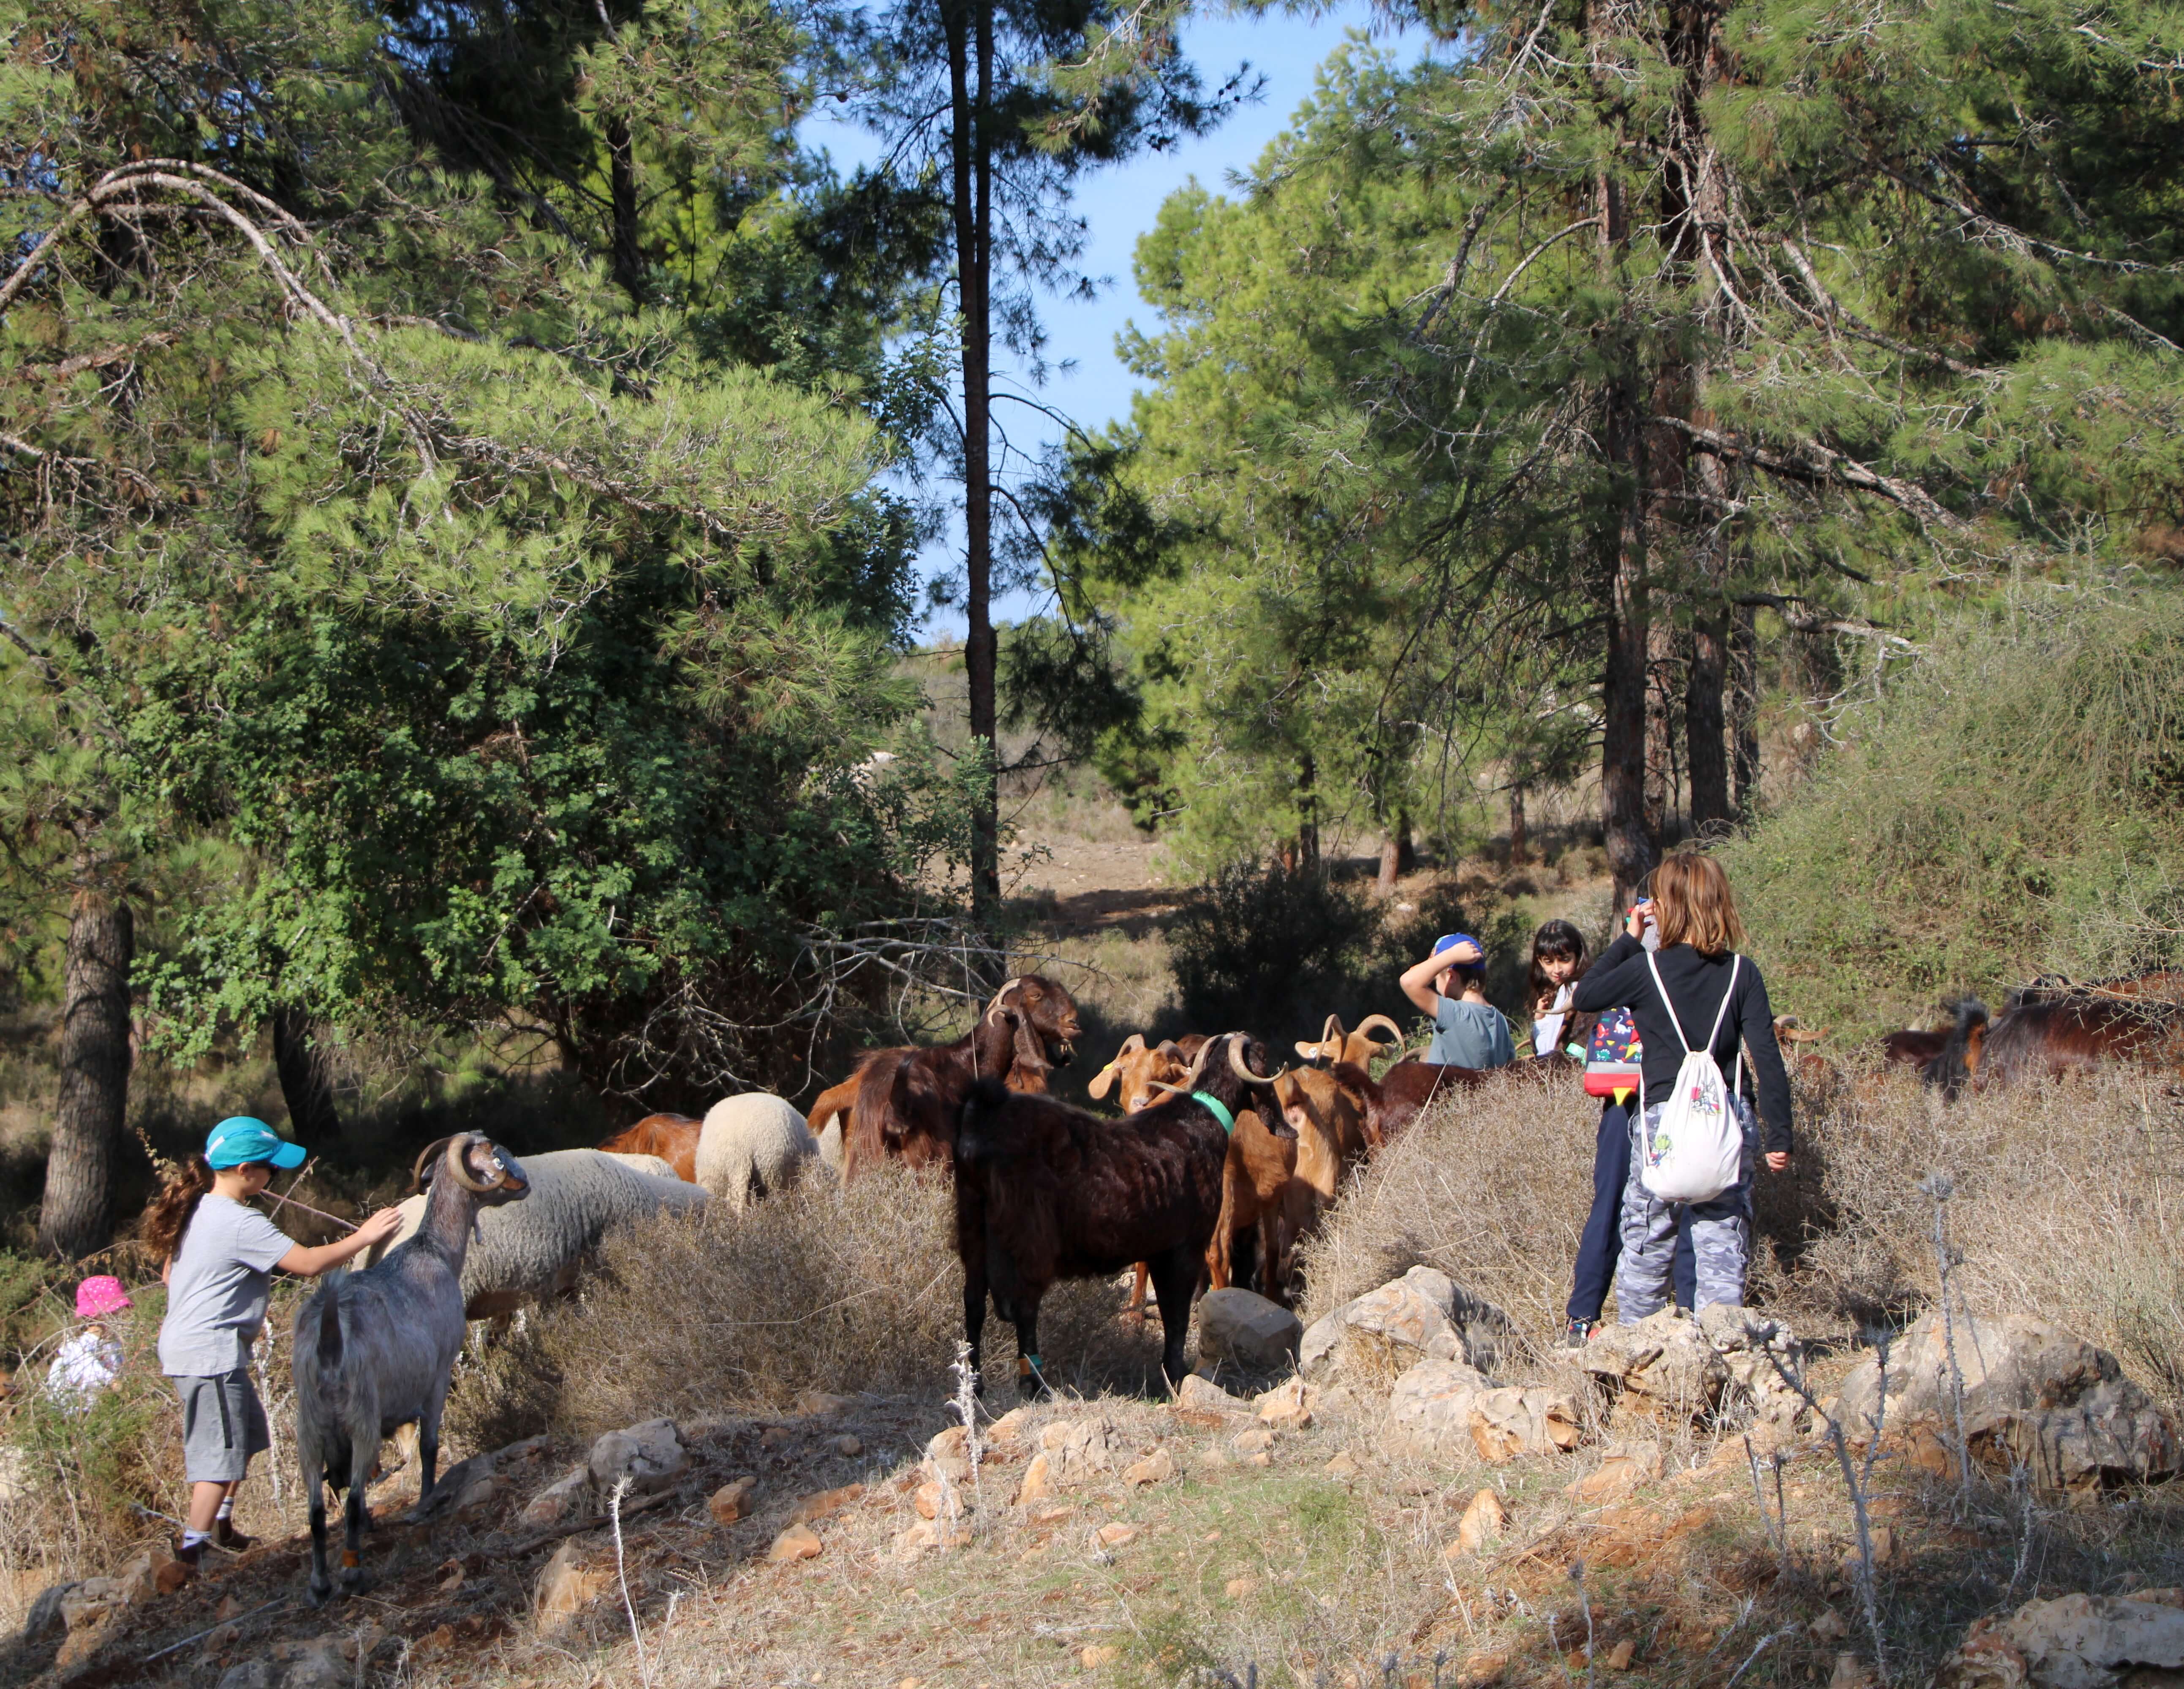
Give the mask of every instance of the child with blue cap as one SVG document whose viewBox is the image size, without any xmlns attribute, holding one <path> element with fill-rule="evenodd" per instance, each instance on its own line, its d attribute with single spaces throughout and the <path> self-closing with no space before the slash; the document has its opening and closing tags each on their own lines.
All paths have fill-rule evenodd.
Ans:
<svg viewBox="0 0 2184 1689">
<path fill-rule="evenodd" d="M 162 1258 L 169 1303 L 158 1343 L 162 1370 L 174 1381 L 183 1407 L 186 1475 L 191 1486 L 187 1522 L 176 1558 L 194 1566 L 206 1542 L 237 1553 L 250 1543 L 231 1524 L 233 1497 L 252 1456 L 270 1447 L 267 1423 L 248 1371 L 248 1350 L 265 1320 L 273 1270 L 314 1278 L 393 1236 L 402 1221 L 398 1208 L 381 1209 L 347 1237 L 314 1248 L 298 1245 L 248 1203 L 265 1190 L 275 1170 L 302 1166 L 307 1153 L 254 1117 L 224 1120 L 210 1132 L 203 1152 L 163 1190 L 147 1209 L 140 1236 Z"/>
<path fill-rule="evenodd" d="M 1438 937 L 1430 954 L 1403 973 L 1400 983 L 1407 998 L 1435 1020 L 1435 1032 L 1425 1058 L 1429 1062 L 1482 1070 L 1505 1065 L 1516 1059 L 1508 1021 L 1484 995 L 1485 952 L 1476 938 L 1458 932 Z"/>
</svg>

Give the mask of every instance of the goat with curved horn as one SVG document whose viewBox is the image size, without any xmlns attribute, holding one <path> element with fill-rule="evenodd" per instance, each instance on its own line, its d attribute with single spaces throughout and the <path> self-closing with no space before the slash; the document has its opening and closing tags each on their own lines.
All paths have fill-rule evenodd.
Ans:
<svg viewBox="0 0 2184 1689">
<path fill-rule="evenodd" d="M 1258 1087 L 1272 1086 L 1288 1070 L 1286 1065 L 1273 1076 L 1263 1076 L 1252 1073 L 1245 1064 L 1240 1046 L 1244 1041 L 1241 1035 L 1234 1035 L 1226 1040 L 1229 1065 L 1237 1077 L 1247 1084 Z"/>
<path fill-rule="evenodd" d="M 1006 981 L 997 992 L 986 1009 L 983 1018 L 988 1023 L 996 1023 L 1002 1008 L 1002 1000 L 1011 992 L 1022 983 L 1022 975 Z"/>
<path fill-rule="evenodd" d="M 462 1188 L 475 1193 L 485 1193 L 497 1187 L 477 1181 L 467 1170 L 461 1147 L 476 1134 L 457 1134 L 435 1141 L 421 1151 L 413 1168 L 413 1191 L 426 1189 L 426 1170 L 437 1158 L 445 1162 L 445 1170 Z"/>
<path fill-rule="evenodd" d="M 1363 1036 L 1376 1029 L 1384 1029 L 1388 1035 L 1387 1042 L 1399 1047 L 1404 1042 L 1404 1035 L 1400 1026 L 1390 1017 L 1384 1014 L 1374 1014 L 1364 1018 L 1355 1030 L 1356 1036 Z"/>
</svg>

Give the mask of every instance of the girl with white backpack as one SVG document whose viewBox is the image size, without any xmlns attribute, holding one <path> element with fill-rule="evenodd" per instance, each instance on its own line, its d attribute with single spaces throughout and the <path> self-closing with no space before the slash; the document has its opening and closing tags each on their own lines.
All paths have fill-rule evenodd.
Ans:
<svg viewBox="0 0 2184 1689">
<path fill-rule="evenodd" d="M 1770 1171 L 1789 1167 L 1792 1144 L 1790 1086 L 1774 1032 L 1772 1008 L 1760 970 L 1734 948 L 1745 939 L 1725 874 L 1711 857 L 1679 850 L 1653 870 L 1652 899 L 1633 911 L 1629 931 L 1605 950 L 1577 986 L 1572 1007 L 1580 1013 L 1627 1007 L 1642 1041 L 1643 1110 L 1632 1113 L 1630 1171 L 1624 1186 L 1620 1222 L 1622 1248 L 1616 1286 L 1619 1324 L 1632 1325 L 1667 1305 L 1679 1210 L 1687 1213 L 1696 1261 L 1695 1310 L 1715 1303 L 1741 1305 L 1750 1261 L 1753 1165 L 1763 1152 Z M 1638 936 L 1648 915 L 1659 929 L 1659 949 L 1648 953 Z"/>
</svg>

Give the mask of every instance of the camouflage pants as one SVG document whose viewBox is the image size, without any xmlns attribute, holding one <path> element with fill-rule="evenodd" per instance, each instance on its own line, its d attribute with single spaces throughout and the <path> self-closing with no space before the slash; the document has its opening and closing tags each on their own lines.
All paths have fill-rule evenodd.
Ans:
<svg viewBox="0 0 2184 1689">
<path fill-rule="evenodd" d="M 1631 1116 L 1632 1155 L 1620 1215 L 1621 1253 L 1615 1277 L 1618 1324 L 1633 1325 L 1669 1304 L 1679 1207 L 1656 1197 L 1642 1183 L 1646 1134 L 1658 1121 L 1660 1104 Z M 1757 1123 L 1748 1103 L 1740 1097 L 1731 1099 L 1745 1138 L 1740 1174 L 1736 1184 L 1709 1202 L 1687 1205 L 1696 1265 L 1694 1312 L 1715 1303 L 1741 1306 L 1750 1258 L 1753 1170 L 1760 1153 Z"/>
</svg>

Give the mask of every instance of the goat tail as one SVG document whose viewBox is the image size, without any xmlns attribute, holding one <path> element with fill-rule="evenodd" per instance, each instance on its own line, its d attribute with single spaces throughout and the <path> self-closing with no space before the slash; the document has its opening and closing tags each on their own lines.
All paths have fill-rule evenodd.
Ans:
<svg viewBox="0 0 2184 1689">
<path fill-rule="evenodd" d="M 1954 1025 L 1942 1050 L 1920 1070 L 1922 1078 L 1928 1083 L 1938 1086 L 1946 1098 L 1954 1101 L 1976 1070 L 1991 1014 L 1986 1004 L 1976 997 L 1967 997 L 1954 1004 Z"/>
<path fill-rule="evenodd" d="M 989 1075 L 974 1081 L 963 1103 L 960 1119 L 956 1154 L 961 1162 L 974 1164 L 990 1157 L 999 1147 L 999 1137 L 994 1129 L 1011 1093 L 1001 1079 Z"/>
<path fill-rule="evenodd" d="M 337 1286 L 329 1286 L 320 1292 L 320 1305 L 317 1341 L 317 1358 L 321 1375 L 338 1370 L 343 1359 L 344 1347 L 339 1314 L 339 1298 Z"/>
</svg>

